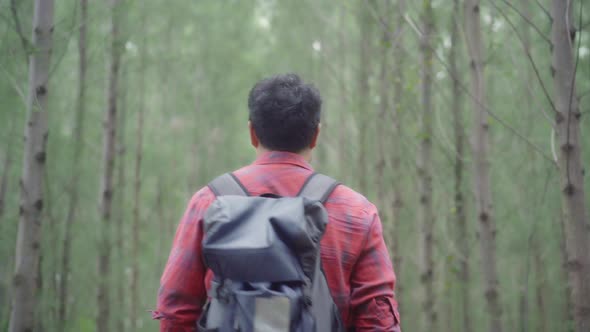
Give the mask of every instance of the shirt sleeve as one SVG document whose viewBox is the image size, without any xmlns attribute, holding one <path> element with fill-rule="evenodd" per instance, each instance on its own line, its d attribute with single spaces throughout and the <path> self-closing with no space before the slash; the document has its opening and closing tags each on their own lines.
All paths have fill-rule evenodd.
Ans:
<svg viewBox="0 0 590 332">
<path fill-rule="evenodd" d="M 205 187 L 198 192 L 192 197 L 176 231 L 170 254 L 161 279 L 157 300 L 157 311 L 152 312 L 152 318 L 160 320 L 160 331 L 177 332 L 196 331 L 196 323 L 201 314 L 203 306 L 207 298 L 205 283 L 206 268 L 202 260 L 201 249 L 201 244 L 203 236 L 203 227 L 202 222 L 205 211 L 215 198 L 209 188 Z"/>
<path fill-rule="evenodd" d="M 383 331 L 400 332 L 400 320 L 398 310 L 398 305 L 395 299 L 394 290 L 396 279 L 391 261 L 383 238 L 381 222 L 375 207 L 371 206 L 369 217 L 371 221 L 365 242 L 351 276 L 351 303 L 352 321 L 356 331 Z"/>
</svg>

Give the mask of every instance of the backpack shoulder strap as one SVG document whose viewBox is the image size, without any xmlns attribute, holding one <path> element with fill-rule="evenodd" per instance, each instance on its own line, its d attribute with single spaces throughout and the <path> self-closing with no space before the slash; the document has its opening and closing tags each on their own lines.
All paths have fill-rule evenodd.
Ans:
<svg viewBox="0 0 590 332">
<path fill-rule="evenodd" d="M 326 202 L 327 199 L 333 191 L 340 183 L 328 176 L 318 173 L 313 173 L 305 182 L 303 186 L 297 196 L 301 196 L 310 199 L 320 201 L 322 204 Z"/>
<path fill-rule="evenodd" d="M 226 173 L 216 178 L 207 185 L 216 196 L 232 195 L 243 196 L 250 196 L 247 190 L 239 180 L 231 173 Z"/>
</svg>

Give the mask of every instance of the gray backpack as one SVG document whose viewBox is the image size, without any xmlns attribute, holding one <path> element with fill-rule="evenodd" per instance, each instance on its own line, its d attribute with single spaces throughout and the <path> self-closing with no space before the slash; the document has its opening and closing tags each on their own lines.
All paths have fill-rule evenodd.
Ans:
<svg viewBox="0 0 590 332">
<path fill-rule="evenodd" d="M 247 191 L 232 173 L 227 173 L 210 182 L 209 187 L 217 197 L 206 212 L 204 219 L 204 237 L 202 245 L 204 262 L 213 272 L 215 277 L 209 290 L 209 299 L 198 323 L 198 331 L 283 332 L 317 332 L 344 331 L 340 315 L 331 295 L 321 266 L 320 243 L 328 222 L 328 216 L 323 204 L 338 184 L 335 180 L 324 175 L 315 173 L 308 178 L 297 197 L 284 197 L 268 194 L 257 197 L 249 196 Z"/>
</svg>

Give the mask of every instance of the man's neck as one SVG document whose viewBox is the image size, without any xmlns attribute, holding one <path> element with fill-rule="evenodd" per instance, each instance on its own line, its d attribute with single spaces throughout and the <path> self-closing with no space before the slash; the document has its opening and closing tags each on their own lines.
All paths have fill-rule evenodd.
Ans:
<svg viewBox="0 0 590 332">
<path fill-rule="evenodd" d="M 309 149 L 304 149 L 303 151 L 296 153 L 306 160 L 307 162 L 311 162 L 312 160 L 312 149 L 307 148 Z M 261 145 L 259 145 L 256 149 L 256 153 L 257 157 L 259 157 L 264 154 L 273 151 L 266 148 Z"/>
</svg>

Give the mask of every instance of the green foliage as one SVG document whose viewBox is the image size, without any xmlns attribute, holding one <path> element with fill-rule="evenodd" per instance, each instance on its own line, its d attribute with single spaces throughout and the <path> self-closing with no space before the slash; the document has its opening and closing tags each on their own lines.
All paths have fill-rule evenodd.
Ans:
<svg viewBox="0 0 590 332">
<path fill-rule="evenodd" d="M 124 294 L 122 303 L 116 302 L 118 285 L 128 292 L 130 279 L 133 193 L 132 188 L 138 109 L 144 105 L 145 117 L 140 224 L 140 331 L 153 331 L 156 327 L 146 310 L 154 309 L 159 280 L 178 221 L 190 196 L 214 176 L 247 164 L 255 158 L 247 134 L 247 94 L 255 81 L 271 74 L 294 71 L 318 86 L 325 101 L 321 142 L 313 163 L 319 171 L 333 174 L 355 189 L 358 185 L 357 154 L 364 149 L 370 175 L 369 191 L 364 194 L 376 203 L 379 198 L 386 239 L 394 232 L 401 234 L 398 247 L 404 259 L 397 280 L 403 288 L 400 301 L 404 330 L 416 331 L 421 320 L 418 207 L 416 164 L 419 140 L 429 138 L 433 143 L 435 230 L 437 305 L 441 330 L 460 331 L 458 264 L 453 186 L 454 146 L 451 101 L 451 79 L 448 74 L 449 22 L 462 20 L 445 1 L 433 1 L 436 22 L 435 35 L 433 136 L 427 136 L 419 126 L 420 101 L 419 30 L 421 3 L 409 1 L 402 32 L 395 30 L 397 23 L 376 7 L 369 11 L 372 36 L 369 90 L 367 109 L 359 109 L 358 80 L 360 41 L 359 7 L 367 4 L 326 0 L 280 1 L 267 0 L 181 1 L 125 1 L 116 9 L 122 24 L 120 43 L 123 47 L 119 107 L 125 115 L 124 144 L 115 163 L 124 163 L 125 183 L 116 183 L 112 242 L 121 234 L 123 241 L 122 251 L 114 250 L 111 283 L 114 321 L 122 317 L 129 328 L 129 293 Z M 497 257 L 506 331 L 515 331 L 521 319 L 519 305 L 524 287 L 529 304 L 528 323 L 533 331 L 541 320 L 535 301 L 537 281 L 544 284 L 547 331 L 562 331 L 565 316 L 564 277 L 560 252 L 560 189 L 551 146 L 551 109 L 542 87 L 552 94 L 550 45 L 509 7 L 496 0 L 504 15 L 488 2 L 482 2 L 491 143 L 490 153 L 492 188 L 497 226 Z M 78 164 L 71 165 L 78 69 L 77 34 L 79 5 L 76 0 L 56 1 L 54 41 L 50 87 L 48 162 L 45 186 L 47 197 L 43 227 L 41 284 L 39 316 L 45 331 L 56 330 L 59 277 L 70 279 L 68 331 L 93 331 L 96 308 L 96 256 L 99 227 L 97 208 L 102 150 L 102 121 L 106 103 L 106 71 L 109 9 L 106 1 L 90 1 L 87 43 L 89 57 L 83 156 Z M 10 287 L 18 220 L 19 181 L 23 149 L 21 135 L 24 127 L 28 69 L 7 1 L 0 1 L 0 170 L 8 157 L 12 159 L 4 214 L 0 218 L 0 326 L 3 331 L 8 324 Z M 379 65 L 383 50 L 395 50 L 397 32 L 404 35 L 403 54 L 392 56 L 391 72 L 403 55 L 403 97 L 399 114 L 402 132 L 394 132 L 391 113 L 379 118 Z M 473 331 L 485 331 L 486 323 L 471 181 L 472 163 L 467 136 L 464 190 L 469 227 Z M 61 275 L 60 264 L 72 166 L 82 170 L 79 207 L 72 231 L 72 271 L 70 276 Z M 582 114 L 582 135 L 587 138 L 590 127 L 590 29 L 587 23 L 580 33 L 577 84 Z M 468 135 L 472 126 L 467 60 L 459 62 L 465 110 L 464 127 Z M 543 85 L 539 81 L 508 19 L 517 26 L 531 28 L 531 53 Z M 31 36 L 32 1 L 17 1 L 19 18 L 25 37 Z M 382 179 L 374 179 L 378 140 L 384 140 L 387 149 L 386 168 Z M 392 189 L 400 187 L 404 202 L 397 230 L 393 228 Z M 540 7 L 533 5 L 530 20 L 548 37 L 551 25 Z M 391 154 L 402 155 L 400 175 L 392 172 Z M 365 147 L 359 144 L 361 118 L 367 120 Z M 542 276 L 535 273 L 532 256 L 539 255 L 543 261 Z M 590 165 L 590 144 L 583 138 L 584 165 Z M 386 21 L 394 39 L 381 41 L 383 25 Z M 377 182 L 385 183 L 386 197 L 377 197 Z M 388 90 L 392 99 L 394 78 L 389 72 Z M 590 6 L 584 6 L 584 20 L 590 18 Z M 378 133 L 379 122 L 387 124 L 385 133 Z M 139 90 L 145 85 L 144 101 Z M 142 58 L 147 66 L 141 73 Z M 542 245 L 533 247 L 533 238 Z M 448 317 L 446 307 L 453 307 Z"/>
</svg>

